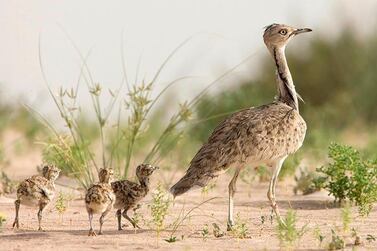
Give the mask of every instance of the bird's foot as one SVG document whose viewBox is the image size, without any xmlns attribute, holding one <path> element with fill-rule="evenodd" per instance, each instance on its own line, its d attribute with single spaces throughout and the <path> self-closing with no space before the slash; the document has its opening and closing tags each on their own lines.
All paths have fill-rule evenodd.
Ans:
<svg viewBox="0 0 377 251">
<path fill-rule="evenodd" d="M 39 226 L 38 231 L 44 232 L 44 231 L 41 226 L 40 228 Z"/>
<path fill-rule="evenodd" d="M 140 229 L 142 228 L 135 223 L 132 223 L 134 229 L 135 228 Z"/>
<path fill-rule="evenodd" d="M 15 220 L 12 226 L 14 230 L 14 228 L 15 228 L 19 229 L 19 224 L 18 220 Z"/>
<path fill-rule="evenodd" d="M 90 229 L 88 235 L 89 236 L 96 236 L 97 235 L 93 229 Z"/>
<path fill-rule="evenodd" d="M 283 224 L 281 225 L 286 226 L 286 224 L 284 220 L 282 218 L 279 211 L 278 207 L 276 203 L 275 203 L 271 205 L 272 208 L 270 216 L 271 224 L 272 224 L 274 213 L 279 224 Z"/>
<path fill-rule="evenodd" d="M 122 231 L 124 229 L 122 227 L 118 227 L 118 231 Z"/>
<path fill-rule="evenodd" d="M 274 216 L 275 214 L 274 209 L 271 209 L 270 216 L 269 214 L 269 218 L 271 225 L 273 222 Z"/>
<path fill-rule="evenodd" d="M 101 231 L 99 231 L 98 235 L 103 235 L 103 232 Z"/>
<path fill-rule="evenodd" d="M 227 224 L 227 231 L 232 231 L 233 230 L 234 222 L 232 221 L 228 221 Z"/>
</svg>

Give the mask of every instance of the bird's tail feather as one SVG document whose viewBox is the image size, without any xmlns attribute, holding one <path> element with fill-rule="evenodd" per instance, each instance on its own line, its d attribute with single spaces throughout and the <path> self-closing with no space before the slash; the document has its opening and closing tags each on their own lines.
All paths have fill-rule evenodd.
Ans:
<svg viewBox="0 0 377 251">
<path fill-rule="evenodd" d="M 186 173 L 186 175 L 181 178 L 177 183 L 170 188 L 170 193 L 175 197 L 187 192 L 192 189 L 196 188 L 205 187 L 208 183 L 211 178 L 205 175 L 200 176 L 202 177 L 195 176 L 197 177 L 191 177 L 193 176 L 189 174 L 191 173 Z"/>
</svg>

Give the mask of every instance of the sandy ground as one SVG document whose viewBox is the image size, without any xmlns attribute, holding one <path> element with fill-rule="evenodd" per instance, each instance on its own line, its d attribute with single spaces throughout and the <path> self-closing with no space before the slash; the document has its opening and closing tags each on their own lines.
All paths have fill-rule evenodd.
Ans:
<svg viewBox="0 0 377 251">
<path fill-rule="evenodd" d="M 20 215 L 20 230 L 13 230 L 11 226 L 14 215 L 14 194 L 0 198 L 0 211 L 7 216 L 7 221 L 0 235 L 0 250 L 111 250 L 115 249 L 124 250 L 148 250 L 152 249 L 167 250 L 274 250 L 280 249 L 276 231 L 276 220 L 271 224 L 268 220 L 262 224 L 261 216 L 269 217 L 270 209 L 266 198 L 267 184 L 257 184 L 250 186 L 239 180 L 238 191 L 235 198 L 235 210 L 247 224 L 249 234 L 246 239 L 237 239 L 228 232 L 224 237 L 216 238 L 212 233 L 212 222 L 217 223 L 226 233 L 227 201 L 227 184 L 231 177 L 225 173 L 217 182 L 217 186 L 205 196 L 199 191 L 194 191 L 176 199 L 170 210 L 166 220 L 167 226 L 177 218 L 183 207 L 187 211 L 201 202 L 210 198 L 217 197 L 193 212 L 189 220 L 185 221 L 174 235 L 179 240 L 173 244 L 163 241 L 171 235 L 171 230 L 162 231 L 159 240 L 150 224 L 141 223 L 142 229 L 134 230 L 130 225 L 122 231 L 117 231 L 115 212 L 108 216 L 104 226 L 104 236 L 88 237 L 88 219 L 82 198 L 73 200 L 62 217 L 56 212 L 52 203 L 44 213 L 43 227 L 45 231 L 37 232 L 37 210 L 21 206 Z M 306 196 L 293 195 L 292 186 L 287 182 L 280 182 L 278 186 L 277 199 L 283 214 L 291 207 L 297 211 L 299 228 L 307 223 L 307 231 L 297 245 L 298 250 L 315 250 L 322 249 L 326 244 L 320 246 L 313 233 L 318 226 L 326 237 L 324 243 L 331 241 L 331 228 L 341 232 L 341 209 L 334 207 L 326 193 L 321 192 Z M 362 246 L 358 246 L 357 250 L 377 250 L 377 242 L 369 243 L 366 239 L 367 234 L 377 235 L 377 213 L 375 209 L 367 219 L 355 218 L 350 227 L 356 228 L 363 241 Z M 150 195 L 143 201 L 141 211 L 146 221 L 151 219 L 149 210 L 147 206 L 151 199 Z M 353 241 L 348 233 L 345 239 L 347 244 L 347 249 L 351 250 Z M 203 238 L 202 231 L 207 223 L 209 227 L 209 234 L 207 238 Z M 57 185 L 57 190 L 63 190 L 67 193 L 71 193 L 68 188 Z M 98 215 L 95 219 L 95 227 L 98 231 Z M 60 179 L 58 183 L 66 183 L 65 179 Z M 155 176 L 153 187 L 159 178 Z M 353 208 L 354 215 L 357 215 L 356 208 Z M 74 195 L 80 195 L 75 190 Z"/>
<path fill-rule="evenodd" d="M 184 208 L 185 213 L 207 199 L 214 198 L 191 213 L 189 218 L 173 233 L 170 226 L 157 238 L 156 233 L 149 222 L 151 218 L 148 205 L 151 199 L 150 193 L 143 201 L 141 211 L 145 221 L 140 223 L 142 229 L 134 230 L 130 225 L 122 231 L 118 231 L 115 215 L 115 211 L 107 217 L 104 227 L 104 236 L 88 237 L 88 218 L 82 198 L 82 192 L 69 188 L 74 185 L 71 180 L 64 177 L 59 178 L 57 182 L 57 190 L 73 196 L 74 200 L 70 202 L 67 210 L 61 217 L 54 208 L 55 202 L 51 203 L 44 212 L 43 226 L 45 231 L 37 232 L 37 209 L 21 206 L 20 215 L 20 230 L 13 230 L 11 226 L 14 218 L 14 204 L 15 194 L 0 197 L 0 212 L 6 216 L 7 220 L 0 234 L 0 250 L 142 250 L 277 250 L 281 249 L 276 230 L 276 220 L 262 223 L 262 217 L 268 218 L 270 214 L 270 208 L 266 195 L 268 183 L 256 183 L 249 185 L 240 180 L 235 198 L 235 213 L 239 213 L 241 220 L 247 223 L 248 237 L 244 239 L 238 239 L 228 232 L 224 237 L 216 238 L 212 233 L 212 223 L 217 223 L 225 233 L 226 231 L 227 205 L 227 189 L 231 176 L 225 173 L 218 179 L 216 187 L 205 194 L 198 190 L 190 192 L 176 199 L 170 208 L 166 221 L 166 226 L 172 225 Z M 324 192 L 320 192 L 307 196 L 293 195 L 293 182 L 286 181 L 278 183 L 277 192 L 278 203 L 283 215 L 291 208 L 296 210 L 298 218 L 298 227 L 306 226 L 307 231 L 296 246 L 298 250 L 322 250 L 331 239 L 331 229 L 337 230 L 344 237 L 347 244 L 346 249 L 351 250 L 353 241 L 349 234 L 342 233 L 341 209 L 333 206 L 332 199 Z M 12 179 L 21 180 L 36 173 L 36 165 L 40 163 L 40 154 L 36 148 L 33 152 L 29 150 L 16 156 L 9 149 L 9 165 L 5 167 L 5 171 Z M 377 241 L 369 243 L 366 239 L 367 234 L 377 235 L 377 209 L 373 210 L 370 216 L 365 219 L 357 217 L 357 209 L 353 208 L 354 221 L 350 225 L 358 231 L 363 243 L 357 250 L 377 250 Z M 177 180 L 181 174 L 175 174 L 159 171 L 152 179 L 151 190 L 155 188 L 158 181 L 171 180 Z M 313 233 L 316 228 L 320 229 L 325 238 L 324 243 L 320 246 Z M 163 241 L 172 235 L 176 236 L 178 241 L 171 243 Z M 209 231 L 208 237 L 204 238 L 202 232 L 207 224 Z M 98 215 L 94 222 L 95 229 L 98 230 Z"/>
</svg>

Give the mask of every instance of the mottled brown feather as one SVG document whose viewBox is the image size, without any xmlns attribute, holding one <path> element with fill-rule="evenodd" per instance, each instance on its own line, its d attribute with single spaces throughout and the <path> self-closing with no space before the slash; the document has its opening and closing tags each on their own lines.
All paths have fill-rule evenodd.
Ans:
<svg viewBox="0 0 377 251">
<path fill-rule="evenodd" d="M 295 152 L 301 147 L 305 136 L 306 128 L 306 123 L 296 110 L 282 102 L 277 101 L 272 103 L 254 108 L 246 109 L 233 114 L 218 125 L 213 132 L 206 143 L 202 146 L 193 159 L 185 175 L 171 189 L 172 195 L 177 196 L 185 192 L 194 187 L 202 187 L 208 184 L 209 180 L 217 176 L 229 168 L 235 166 L 243 167 L 247 165 L 254 165 L 271 161 Z"/>
</svg>

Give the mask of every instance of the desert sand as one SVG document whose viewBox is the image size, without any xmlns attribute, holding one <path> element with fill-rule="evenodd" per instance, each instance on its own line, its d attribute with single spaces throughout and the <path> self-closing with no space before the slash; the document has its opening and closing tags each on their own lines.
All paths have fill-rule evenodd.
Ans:
<svg viewBox="0 0 377 251">
<path fill-rule="evenodd" d="M 248 185 L 240 180 L 238 184 L 238 191 L 235 197 L 235 213 L 239 213 L 241 219 L 247 223 L 248 235 L 246 239 L 239 239 L 233 236 L 230 232 L 226 232 L 227 204 L 227 185 L 232 176 L 224 174 L 217 181 L 217 185 L 205 195 L 199 190 L 193 191 L 175 199 L 166 218 L 166 227 L 175 222 L 183 207 L 186 212 L 207 199 L 214 198 L 191 213 L 189 219 L 183 222 L 174 235 L 178 240 L 172 244 L 165 241 L 172 234 L 171 227 L 162 232 L 158 239 L 153 227 L 147 222 L 151 219 L 148 205 L 151 199 L 150 193 L 143 201 L 140 211 L 143 215 L 145 222 L 140 223 L 142 229 L 134 230 L 130 224 L 122 231 L 117 230 L 115 211 L 107 217 L 104 227 L 104 235 L 92 237 L 87 236 L 88 232 L 88 218 L 82 198 L 83 192 L 73 190 L 64 184 L 71 183 L 65 178 L 60 178 L 57 182 L 57 191 L 63 191 L 67 194 L 72 194 L 75 199 L 69 203 L 68 209 L 63 215 L 59 215 L 55 208 L 53 203 L 45 210 L 43 222 L 44 232 L 37 232 L 37 210 L 21 206 L 20 215 L 20 230 L 12 230 L 12 224 L 14 217 L 14 193 L 0 198 L 0 211 L 7 216 L 7 221 L 0 235 L 0 250 L 151 250 L 155 249 L 160 250 L 279 250 L 281 246 L 277 237 L 276 226 L 276 219 L 272 223 L 268 220 L 270 213 L 270 208 L 266 195 L 268 183 L 257 183 Z M 292 194 L 293 182 L 285 181 L 278 183 L 277 192 L 278 204 L 283 214 L 290 208 L 296 209 L 298 220 L 298 227 L 306 226 L 306 232 L 296 246 L 298 250 L 316 250 L 325 248 L 327 243 L 331 240 L 331 229 L 337 230 L 342 233 L 341 209 L 334 206 L 332 199 L 323 191 L 305 196 Z M 377 242 L 368 242 L 365 237 L 369 234 L 376 235 L 377 217 L 377 212 L 375 208 L 367 219 L 357 217 L 357 208 L 352 208 L 354 219 L 350 226 L 358 231 L 363 243 L 357 250 L 377 250 Z M 226 235 L 217 239 L 212 232 L 212 223 L 217 223 Z M 34 171 L 21 171 L 15 167 L 12 178 L 21 179 Z M 313 233 L 315 228 L 319 228 L 325 237 L 324 243 L 320 246 Z M 352 249 L 353 240 L 349 232 L 345 237 L 347 249 Z M 162 173 L 153 176 L 152 190 L 155 187 Z M 202 233 L 207 223 L 210 234 L 204 238 Z M 94 221 L 95 230 L 99 230 L 98 215 Z M 262 217 L 267 219 L 263 224 Z"/>
</svg>

